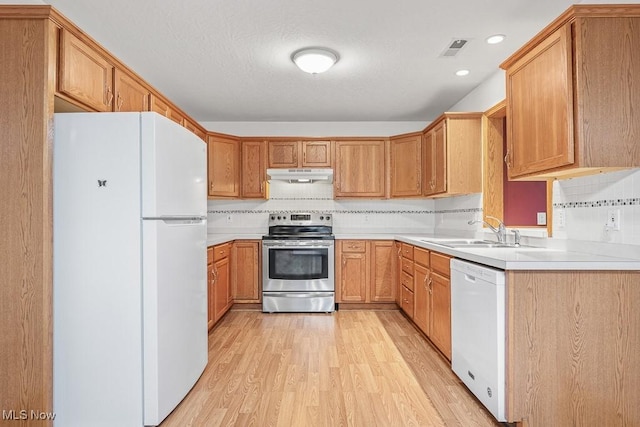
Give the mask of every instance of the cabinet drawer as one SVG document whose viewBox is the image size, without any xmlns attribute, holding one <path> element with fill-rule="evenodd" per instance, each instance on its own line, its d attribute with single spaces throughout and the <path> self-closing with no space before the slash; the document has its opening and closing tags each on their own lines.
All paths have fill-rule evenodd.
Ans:
<svg viewBox="0 0 640 427">
<path fill-rule="evenodd" d="M 411 244 L 402 243 L 402 256 L 405 258 L 412 260 L 414 259 L 414 248 Z"/>
<path fill-rule="evenodd" d="M 210 264 L 214 262 L 214 249 L 213 247 L 209 247 L 207 250 L 207 264 Z"/>
<path fill-rule="evenodd" d="M 445 276 L 450 278 L 450 263 L 451 257 L 435 252 L 431 252 L 430 256 L 431 268 L 434 271 L 436 271 Z"/>
<path fill-rule="evenodd" d="M 429 267 L 430 266 L 429 255 L 429 251 L 425 249 L 417 247 L 414 247 L 414 262 L 419 264 L 425 267 Z"/>
<path fill-rule="evenodd" d="M 402 288 L 401 307 L 412 320 L 414 316 L 414 292 L 410 290 L 403 286 Z"/>
<path fill-rule="evenodd" d="M 345 252 L 357 252 L 362 253 L 366 252 L 366 241 L 352 240 L 345 240 L 343 241 L 342 242 L 342 251 Z"/>
<path fill-rule="evenodd" d="M 401 284 L 405 287 L 412 291 L 414 290 L 414 281 L 413 276 L 403 272 L 401 276 Z"/>
<path fill-rule="evenodd" d="M 410 275 L 414 275 L 414 265 L 413 261 L 403 258 L 402 259 L 402 268 L 403 272 L 405 272 Z"/>
<path fill-rule="evenodd" d="M 214 261 L 217 261 L 228 257 L 231 251 L 231 242 L 220 245 L 214 246 Z"/>
</svg>

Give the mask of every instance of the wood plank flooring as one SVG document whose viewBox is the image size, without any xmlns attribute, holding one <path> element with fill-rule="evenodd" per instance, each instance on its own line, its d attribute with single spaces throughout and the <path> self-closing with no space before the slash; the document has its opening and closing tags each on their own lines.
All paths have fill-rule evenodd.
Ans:
<svg viewBox="0 0 640 427">
<path fill-rule="evenodd" d="M 451 371 L 444 360 L 398 311 L 364 311 L 339 311 L 332 314 L 265 314 L 255 311 L 231 311 L 209 335 L 209 363 L 201 378 L 179 406 L 162 422 L 161 427 L 186 426 L 463 426 L 500 426 L 468 392 Z"/>
</svg>

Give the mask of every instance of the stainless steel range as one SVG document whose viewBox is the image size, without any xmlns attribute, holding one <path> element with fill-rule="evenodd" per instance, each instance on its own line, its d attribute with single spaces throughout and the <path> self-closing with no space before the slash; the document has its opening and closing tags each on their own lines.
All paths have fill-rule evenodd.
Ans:
<svg viewBox="0 0 640 427">
<path fill-rule="evenodd" d="M 269 215 L 269 234 L 263 237 L 263 295 L 262 312 L 333 312 L 335 308 L 334 255 L 335 240 L 332 231 L 332 215 L 325 213 L 275 213 Z"/>
</svg>

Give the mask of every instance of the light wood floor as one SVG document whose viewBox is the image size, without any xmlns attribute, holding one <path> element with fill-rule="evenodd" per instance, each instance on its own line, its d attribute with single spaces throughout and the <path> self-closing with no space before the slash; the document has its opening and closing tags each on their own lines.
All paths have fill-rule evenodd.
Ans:
<svg viewBox="0 0 640 427">
<path fill-rule="evenodd" d="M 230 311 L 209 336 L 209 363 L 203 375 L 183 401 L 163 423 L 161 427 L 184 426 L 484 426 L 500 426 L 459 382 L 443 359 L 405 318 L 397 311 L 352 311 L 344 310 L 329 314 L 265 314 L 255 311 Z"/>
</svg>

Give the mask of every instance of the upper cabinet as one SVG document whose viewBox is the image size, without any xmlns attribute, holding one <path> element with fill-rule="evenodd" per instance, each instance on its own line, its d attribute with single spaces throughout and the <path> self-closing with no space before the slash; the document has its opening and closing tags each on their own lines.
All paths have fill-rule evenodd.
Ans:
<svg viewBox="0 0 640 427">
<path fill-rule="evenodd" d="M 192 132 L 197 136 L 206 142 L 207 138 L 207 133 L 203 130 L 197 125 L 193 122 L 187 118 L 184 118 L 183 125 L 184 127 Z"/>
<path fill-rule="evenodd" d="M 152 94 L 151 110 L 165 116 L 179 124 L 182 125 L 184 124 L 184 116 L 172 106 L 172 104 L 160 97 Z"/>
<path fill-rule="evenodd" d="M 640 166 L 640 150 L 637 145 L 640 132 L 640 113 L 636 108 L 640 103 L 640 54 L 640 5 L 574 5 L 501 65 L 506 72 L 508 150 L 506 157 L 509 178 L 530 179 L 562 178 L 599 172 L 605 170 Z"/>
<path fill-rule="evenodd" d="M 288 141 L 268 140 L 268 168 L 326 168 L 331 167 L 331 140 Z"/>
<path fill-rule="evenodd" d="M 423 180 L 422 185 L 424 196 L 439 197 L 463 194 L 478 193 L 482 191 L 482 156 L 481 113 L 445 113 L 426 128 L 423 134 Z"/>
<path fill-rule="evenodd" d="M 114 110 L 122 112 L 130 112 L 149 111 L 150 95 L 150 91 L 136 79 L 127 73 L 115 68 L 114 81 L 114 85 L 115 101 Z"/>
<path fill-rule="evenodd" d="M 241 146 L 241 168 L 242 172 L 241 187 L 241 198 L 249 198 L 266 199 L 266 151 L 267 143 L 263 141 L 242 141 Z"/>
<path fill-rule="evenodd" d="M 386 140 L 336 140 L 335 145 L 334 196 L 346 198 L 358 197 L 373 198 L 384 198 L 386 194 Z"/>
<path fill-rule="evenodd" d="M 419 132 L 415 134 L 395 136 L 390 139 L 390 173 L 391 197 L 416 197 L 422 195 L 422 136 Z"/>
<path fill-rule="evenodd" d="M 208 138 L 208 195 L 210 198 L 229 197 L 240 197 L 240 143 L 236 138 L 224 135 L 212 134 Z"/>
<path fill-rule="evenodd" d="M 113 83 L 114 65 L 106 58 L 87 44 L 63 28 L 60 35 L 60 54 L 58 76 L 58 92 L 79 102 L 93 110 L 103 112 L 112 111 L 113 107 L 114 93 Z"/>
</svg>

